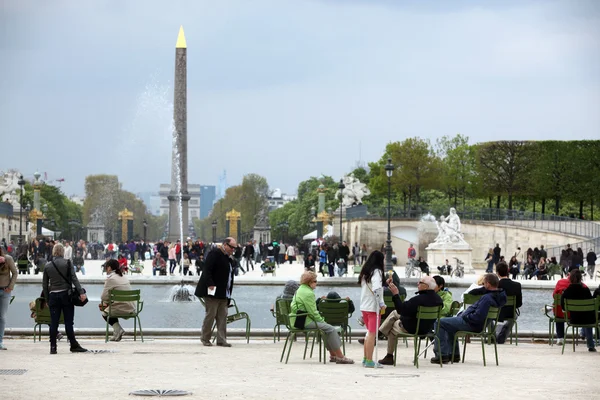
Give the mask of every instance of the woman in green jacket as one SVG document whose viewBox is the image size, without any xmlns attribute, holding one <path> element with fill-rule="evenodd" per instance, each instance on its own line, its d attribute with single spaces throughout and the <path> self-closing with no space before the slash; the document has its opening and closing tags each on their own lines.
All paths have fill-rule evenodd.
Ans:
<svg viewBox="0 0 600 400">
<path fill-rule="evenodd" d="M 436 292 L 442 299 L 443 303 L 443 307 L 441 311 L 441 317 L 453 316 L 449 314 L 453 300 L 452 294 L 445 286 L 445 281 L 443 277 L 437 275 L 433 277 L 437 285 Z"/>
<path fill-rule="evenodd" d="M 307 271 L 302 274 L 300 282 L 301 284 L 296 293 L 292 301 L 291 306 L 292 314 L 307 313 L 304 328 L 314 329 L 317 328 L 323 331 L 326 337 L 326 346 L 330 353 L 330 361 L 339 364 L 353 364 L 354 361 L 344 356 L 341 347 L 341 341 L 336 329 L 332 326 L 324 322 L 324 318 L 320 314 L 317 309 L 316 302 L 316 297 L 314 293 L 317 283 L 317 276 L 315 272 Z M 295 325 L 295 317 L 290 317 L 291 324 Z"/>
</svg>

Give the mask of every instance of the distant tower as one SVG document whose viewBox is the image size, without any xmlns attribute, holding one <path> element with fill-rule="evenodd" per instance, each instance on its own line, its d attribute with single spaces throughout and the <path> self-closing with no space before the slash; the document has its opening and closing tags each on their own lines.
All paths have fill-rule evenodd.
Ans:
<svg viewBox="0 0 600 400">
<path fill-rule="evenodd" d="M 188 202 L 191 197 L 188 193 L 187 166 L 187 47 L 183 29 L 181 25 L 176 44 L 174 94 L 173 137 L 171 187 L 168 197 L 169 203 L 169 229 L 167 237 L 169 241 L 175 241 L 183 236 L 183 241 L 188 235 L 189 222 L 188 213 Z"/>
</svg>

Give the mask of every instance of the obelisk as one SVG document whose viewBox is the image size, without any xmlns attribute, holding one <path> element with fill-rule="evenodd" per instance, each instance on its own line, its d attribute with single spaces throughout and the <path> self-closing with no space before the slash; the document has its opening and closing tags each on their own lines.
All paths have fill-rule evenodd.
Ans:
<svg viewBox="0 0 600 400">
<path fill-rule="evenodd" d="M 181 25 L 176 43 L 175 64 L 173 132 L 171 188 L 168 196 L 169 204 L 169 227 L 168 240 L 173 242 L 178 239 L 185 240 L 188 234 L 189 223 L 188 216 L 188 202 L 190 198 L 187 185 L 187 47 L 183 27 Z"/>
</svg>

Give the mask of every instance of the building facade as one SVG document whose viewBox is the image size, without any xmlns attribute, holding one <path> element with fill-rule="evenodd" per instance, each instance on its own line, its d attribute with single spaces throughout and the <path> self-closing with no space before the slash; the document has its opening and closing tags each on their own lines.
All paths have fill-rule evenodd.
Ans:
<svg viewBox="0 0 600 400">
<path fill-rule="evenodd" d="M 213 185 L 202 185 L 200 188 L 200 219 L 206 218 L 210 213 L 216 200 L 216 187 Z"/>
<path fill-rule="evenodd" d="M 197 184 L 188 184 L 188 192 L 191 197 L 188 203 L 188 225 L 192 225 L 193 218 L 200 218 L 201 185 Z M 169 195 L 171 188 L 171 184 L 160 184 L 159 194 L 160 202 L 159 215 L 169 215 L 169 201 L 167 197 Z"/>
<path fill-rule="evenodd" d="M 274 210 L 282 207 L 287 203 L 297 199 L 297 195 L 291 195 L 285 194 L 279 189 L 274 189 L 270 196 L 266 199 L 268 199 L 269 212 Z"/>
</svg>

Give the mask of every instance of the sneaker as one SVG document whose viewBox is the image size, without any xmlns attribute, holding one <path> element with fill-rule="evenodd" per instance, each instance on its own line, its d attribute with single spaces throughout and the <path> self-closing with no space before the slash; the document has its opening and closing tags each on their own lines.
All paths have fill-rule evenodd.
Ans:
<svg viewBox="0 0 600 400">
<path fill-rule="evenodd" d="M 393 365 L 394 363 L 394 358 L 392 354 L 387 354 L 383 359 L 379 360 L 379 363 L 383 365 Z"/>
<path fill-rule="evenodd" d="M 0 350 L 7 350 L 7 348 L 2 344 L 0 344 Z"/>
<path fill-rule="evenodd" d="M 383 364 L 382 366 L 378 361 L 377 363 L 372 360 L 369 360 L 365 362 L 364 367 L 367 368 L 383 368 Z"/>
<path fill-rule="evenodd" d="M 564 340 L 565 339 L 559 338 L 556 340 L 556 344 L 558 345 L 562 345 Z"/>
<path fill-rule="evenodd" d="M 588 351 L 591 352 L 597 352 L 596 348 L 594 347 L 590 348 L 588 348 Z"/>
<path fill-rule="evenodd" d="M 84 348 L 79 345 L 78 345 L 74 347 L 69 348 L 71 349 L 69 350 L 74 353 L 81 352 L 87 352 L 87 349 Z"/>
<path fill-rule="evenodd" d="M 430 362 L 433 364 L 438 364 L 440 363 L 440 359 L 439 356 L 436 356 L 432 358 L 431 357 Z M 451 356 L 442 356 L 442 364 L 446 364 L 450 362 Z M 460 359 L 460 356 L 457 357 Z M 456 355 L 455 358 L 456 360 Z"/>
</svg>

